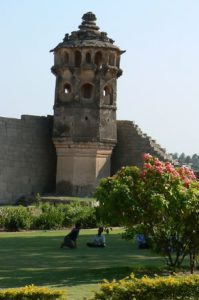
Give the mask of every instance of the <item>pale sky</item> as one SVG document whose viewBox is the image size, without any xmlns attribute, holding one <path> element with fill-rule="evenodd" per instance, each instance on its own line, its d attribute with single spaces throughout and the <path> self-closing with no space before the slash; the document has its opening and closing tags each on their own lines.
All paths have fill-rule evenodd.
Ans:
<svg viewBox="0 0 199 300">
<path fill-rule="evenodd" d="M 0 80 L 0 116 L 19 118 L 21 114 L 38 115 L 53 115 L 55 76 L 49 71 L 53 63 L 53 54 L 48 52 L 63 40 L 65 34 L 78 29 L 83 14 L 91 10 L 97 17 L 97 23 L 101 31 L 106 31 L 111 38 L 115 40 L 115 44 L 127 52 L 122 55 L 121 66 L 124 75 L 118 79 L 117 118 L 121 120 L 133 120 L 141 129 L 145 133 L 149 135 L 170 152 L 184 153 L 191 155 L 195 153 L 199 154 L 199 121 L 198 117 L 199 103 L 199 0 L 76 0 L 72 1 L 62 0 L 0 0 L 0 63 L 1 67 Z"/>
</svg>

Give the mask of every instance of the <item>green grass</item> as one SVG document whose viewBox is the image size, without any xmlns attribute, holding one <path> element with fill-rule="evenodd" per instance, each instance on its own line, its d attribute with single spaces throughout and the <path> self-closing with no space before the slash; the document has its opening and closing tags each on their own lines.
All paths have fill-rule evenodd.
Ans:
<svg viewBox="0 0 199 300">
<path fill-rule="evenodd" d="M 74 250 L 68 249 L 60 249 L 59 247 L 63 237 L 68 231 L 49 231 L 10 233 L 0 233 L 0 287 L 3 288 L 24 286 L 28 284 L 43 285 L 59 288 L 67 288 L 70 300 L 79 300 L 92 295 L 92 290 L 98 289 L 98 284 L 103 278 L 111 279 L 115 278 L 117 279 L 122 278 L 130 274 L 132 270 L 139 267 L 144 268 L 161 267 L 164 263 L 164 259 L 146 250 L 138 250 L 135 244 L 131 241 L 126 241 L 121 239 L 120 230 L 113 230 L 110 234 L 106 236 L 107 247 L 100 249 L 94 249 L 86 247 L 86 242 L 91 240 L 97 230 L 81 230 L 78 242 L 78 248 Z"/>
</svg>

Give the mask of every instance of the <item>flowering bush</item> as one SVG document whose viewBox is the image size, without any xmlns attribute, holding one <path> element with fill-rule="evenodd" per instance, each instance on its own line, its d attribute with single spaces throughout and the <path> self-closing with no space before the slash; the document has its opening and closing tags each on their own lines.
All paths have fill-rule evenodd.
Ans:
<svg viewBox="0 0 199 300">
<path fill-rule="evenodd" d="M 146 276 L 140 279 L 134 277 L 134 274 L 124 279 L 118 281 L 114 281 L 110 282 L 106 281 L 102 284 L 99 292 L 95 293 L 93 300 L 117 300 L 121 299 L 130 300 L 134 299 L 135 300 L 166 300 L 177 299 L 182 300 L 199 299 L 199 275 L 185 276 L 178 276 L 160 277 L 150 278 Z"/>
<path fill-rule="evenodd" d="M 28 299 L 35 300 L 48 300 L 67 299 L 64 291 L 52 289 L 50 289 L 46 287 L 37 287 L 33 285 L 23 287 L 19 288 L 15 288 L 5 289 L 0 290 L 0 299 L 5 300 L 10 300 L 8 299 L 16 300 L 20 299 L 21 300 L 30 300 Z"/>
<path fill-rule="evenodd" d="M 96 197 L 100 204 L 99 209 L 99 213 L 105 223 L 117 220 L 122 225 L 126 227 L 126 236 L 133 238 L 136 233 L 144 233 L 150 240 L 151 246 L 155 250 L 164 254 L 167 259 L 167 263 L 171 266 L 180 266 L 186 255 L 190 254 L 190 262 L 191 272 L 193 270 L 196 257 L 199 253 L 199 183 L 196 179 L 194 173 L 189 169 L 185 167 L 176 168 L 169 162 L 161 162 L 159 159 L 145 153 L 143 168 L 131 167 L 124 167 L 115 175 L 101 181 L 96 193 Z"/>
<path fill-rule="evenodd" d="M 156 174 L 158 175 L 167 176 L 169 180 L 182 182 L 186 188 L 189 188 L 190 184 L 196 181 L 196 177 L 193 171 L 189 168 L 185 166 L 183 166 L 176 168 L 169 162 L 162 162 L 157 158 L 155 158 L 149 154 L 144 154 L 143 158 L 144 162 L 143 168 L 142 175 L 143 178 L 147 178 L 152 175 L 155 176 Z M 199 184 L 197 181 L 197 185 L 199 188 Z"/>
</svg>

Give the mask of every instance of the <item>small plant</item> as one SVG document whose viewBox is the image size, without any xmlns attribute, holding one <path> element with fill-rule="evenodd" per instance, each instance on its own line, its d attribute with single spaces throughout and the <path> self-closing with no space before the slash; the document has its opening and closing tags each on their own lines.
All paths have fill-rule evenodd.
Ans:
<svg viewBox="0 0 199 300">
<path fill-rule="evenodd" d="M 34 204 L 39 205 L 40 205 L 41 201 L 42 201 L 41 196 L 39 193 L 36 193 L 34 197 Z"/>
</svg>

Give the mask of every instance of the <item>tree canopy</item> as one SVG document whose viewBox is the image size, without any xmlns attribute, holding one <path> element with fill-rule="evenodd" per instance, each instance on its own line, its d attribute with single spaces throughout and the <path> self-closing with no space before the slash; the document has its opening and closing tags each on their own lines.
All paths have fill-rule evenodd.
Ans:
<svg viewBox="0 0 199 300">
<path fill-rule="evenodd" d="M 184 154 L 186 153 L 181 153 L 180 155 L 177 153 L 173 153 L 175 154 L 171 154 L 174 160 L 179 161 L 177 162 L 181 165 L 187 165 L 191 167 L 194 171 L 199 171 L 199 155 L 195 154 L 191 155 L 193 156 L 187 155 Z"/>
<path fill-rule="evenodd" d="M 153 157 L 149 154 L 145 154 L 143 168 L 131 167 L 123 167 L 116 175 L 101 180 L 100 184 L 97 188 L 96 193 L 97 200 L 99 201 L 99 213 L 104 223 L 114 224 L 115 223 L 126 227 L 126 237 L 133 237 L 138 233 L 142 233 L 148 238 L 153 249 L 164 254 L 170 266 L 180 266 L 185 256 L 189 254 L 191 271 L 193 271 L 194 264 L 199 251 L 199 184 L 192 170 L 184 166 L 176 168 L 169 162 L 162 162 L 157 158 Z"/>
</svg>

